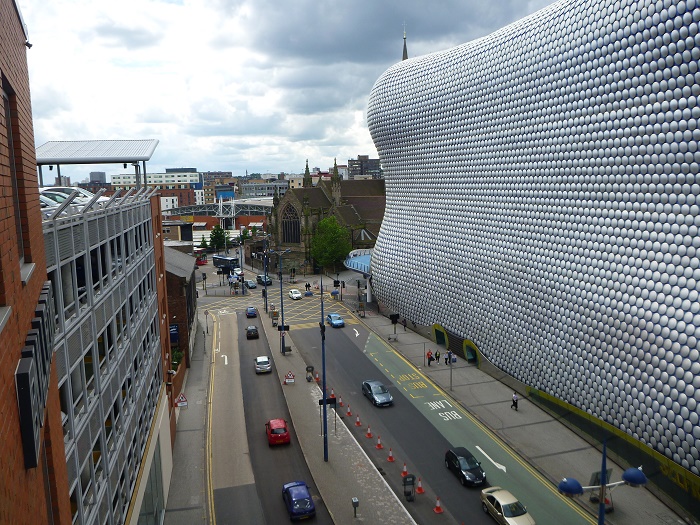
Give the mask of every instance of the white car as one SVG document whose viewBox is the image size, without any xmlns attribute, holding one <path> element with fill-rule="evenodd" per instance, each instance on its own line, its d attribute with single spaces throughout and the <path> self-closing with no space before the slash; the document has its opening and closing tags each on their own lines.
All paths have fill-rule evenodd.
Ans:
<svg viewBox="0 0 700 525">
<path fill-rule="evenodd" d="M 83 200 L 87 202 L 93 198 L 94 194 L 87 190 L 83 188 L 75 186 L 71 186 L 67 187 L 63 186 L 54 186 L 52 187 L 48 187 L 43 189 L 55 192 L 62 193 L 68 196 L 74 192 L 78 192 L 78 198 Z M 97 202 L 106 202 L 110 200 L 110 197 L 100 196 L 97 200 Z"/>
<path fill-rule="evenodd" d="M 289 292 L 289 297 L 294 300 L 302 299 L 302 295 L 300 291 L 297 289 L 291 289 Z"/>
</svg>

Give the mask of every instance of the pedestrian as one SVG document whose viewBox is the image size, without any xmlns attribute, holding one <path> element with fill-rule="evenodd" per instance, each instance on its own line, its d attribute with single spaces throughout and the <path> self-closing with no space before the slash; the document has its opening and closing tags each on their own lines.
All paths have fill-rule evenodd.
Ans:
<svg viewBox="0 0 700 525">
<path fill-rule="evenodd" d="M 428 366 L 431 366 L 431 364 L 433 360 L 433 354 L 431 350 L 428 350 L 427 355 Z"/>
<path fill-rule="evenodd" d="M 511 408 L 514 408 L 517 412 L 518 408 L 518 397 L 517 393 L 514 392 L 513 396 L 512 397 L 512 401 Z"/>
<path fill-rule="evenodd" d="M 447 366 L 450 362 L 451 363 L 452 354 L 451 350 L 447 352 L 445 356 L 445 363 Z"/>
<path fill-rule="evenodd" d="M 439 364 L 440 360 L 440 351 L 438 350 L 436 350 L 435 355 L 436 363 Z"/>
<path fill-rule="evenodd" d="M 404 328 L 404 332 L 406 332 L 406 330 L 407 322 L 405 318 L 404 318 L 402 323 Z"/>
</svg>

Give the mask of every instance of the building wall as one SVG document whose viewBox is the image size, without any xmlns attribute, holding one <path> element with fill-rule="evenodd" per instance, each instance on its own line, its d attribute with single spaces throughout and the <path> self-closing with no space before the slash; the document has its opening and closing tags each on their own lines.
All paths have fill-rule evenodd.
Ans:
<svg viewBox="0 0 700 525">
<path fill-rule="evenodd" d="M 13 0 L 0 0 L 0 72 L 3 95 L 0 99 L 0 254 L 0 450 L 0 523 L 24 524 L 41 523 L 70 524 L 70 512 L 66 466 L 64 458 L 63 440 L 55 363 L 50 368 L 46 404 L 42 427 L 39 431 L 39 465 L 28 469 L 25 462 L 15 375 L 46 278 L 46 266 L 38 196 L 38 189 L 27 59 L 26 35 L 19 14 L 19 7 Z M 20 210 L 24 263 L 20 264 L 20 254 L 15 217 L 16 207 Z M 10 153 L 14 156 L 17 188 L 12 185 Z M 10 122 L 6 118 L 6 108 L 10 113 Z"/>
<path fill-rule="evenodd" d="M 141 468 L 148 441 L 153 434 L 155 409 L 162 395 L 164 367 L 169 366 L 169 348 L 162 335 L 167 315 L 165 288 L 158 280 L 164 267 L 160 229 L 160 212 L 157 195 L 148 200 L 143 197 L 125 202 L 120 198 L 108 208 L 97 207 L 77 216 L 65 215 L 43 222 L 47 267 L 55 304 L 54 362 L 57 370 L 65 463 L 68 474 L 68 490 L 74 523 L 87 524 L 113 522 L 122 524 L 128 513 L 136 512 L 134 492 L 141 482 Z"/>
<path fill-rule="evenodd" d="M 388 69 L 373 86 L 368 107 L 368 125 L 385 171 L 387 204 L 381 232 L 372 257 L 372 286 L 378 298 L 400 314 L 423 325 L 436 323 L 476 344 L 484 357 L 521 382 L 559 398 L 636 438 L 697 476 L 700 472 L 700 309 L 700 240 L 699 109 L 700 7 L 694 2 L 625 1 L 561 1 L 484 38 L 438 53 L 403 61 Z"/>
</svg>

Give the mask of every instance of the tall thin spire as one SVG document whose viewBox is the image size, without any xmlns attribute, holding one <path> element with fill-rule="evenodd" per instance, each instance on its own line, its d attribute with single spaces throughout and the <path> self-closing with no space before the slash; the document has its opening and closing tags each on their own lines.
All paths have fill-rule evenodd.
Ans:
<svg viewBox="0 0 700 525">
<path fill-rule="evenodd" d="M 408 58 L 407 46 L 406 39 L 406 25 L 404 21 L 404 26 L 403 45 L 403 56 L 402 60 L 407 60 Z"/>
</svg>

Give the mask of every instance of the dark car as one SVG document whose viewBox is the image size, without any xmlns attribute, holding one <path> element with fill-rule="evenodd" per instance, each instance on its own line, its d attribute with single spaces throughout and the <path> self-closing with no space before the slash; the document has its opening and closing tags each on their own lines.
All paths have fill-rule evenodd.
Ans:
<svg viewBox="0 0 700 525">
<path fill-rule="evenodd" d="M 247 339 L 258 339 L 259 335 L 257 326 L 248 326 L 246 329 L 246 335 Z"/>
<path fill-rule="evenodd" d="M 307 485 L 304 481 L 295 481 L 283 485 L 282 496 L 289 515 L 292 520 L 308 518 L 315 516 L 315 506 Z"/>
<path fill-rule="evenodd" d="M 445 466 L 458 477 L 462 485 L 478 486 L 486 483 L 486 475 L 481 466 L 480 462 L 464 447 L 457 447 L 447 451 L 445 455 Z"/>
<path fill-rule="evenodd" d="M 374 380 L 367 380 L 362 383 L 362 393 L 376 406 L 389 406 L 393 404 L 393 398 L 386 387 L 381 382 Z"/>
<path fill-rule="evenodd" d="M 256 278 L 257 283 L 264 285 L 271 285 L 272 283 L 272 279 L 268 276 L 261 274 L 262 275 L 257 275 Z"/>
<path fill-rule="evenodd" d="M 251 280 L 245 280 L 243 285 L 250 289 L 258 288 L 257 287 L 257 285 L 255 281 Z"/>
<path fill-rule="evenodd" d="M 248 306 L 246 312 L 246 317 L 249 318 L 256 318 L 257 316 L 257 308 L 253 306 Z"/>
</svg>

